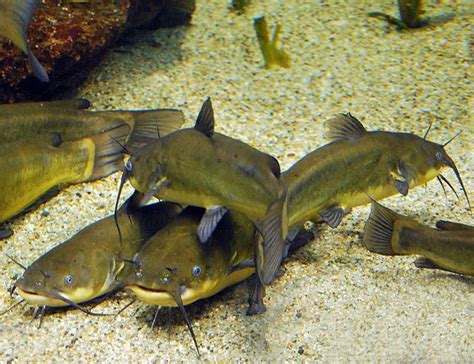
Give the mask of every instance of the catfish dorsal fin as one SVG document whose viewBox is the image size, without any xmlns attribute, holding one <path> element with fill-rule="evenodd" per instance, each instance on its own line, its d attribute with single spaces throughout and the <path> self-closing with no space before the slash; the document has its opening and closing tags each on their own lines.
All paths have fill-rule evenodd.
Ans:
<svg viewBox="0 0 474 364">
<path fill-rule="evenodd" d="M 324 124 L 327 130 L 324 136 L 331 141 L 344 140 L 354 141 L 365 135 L 367 131 L 360 121 L 349 113 L 345 114 L 339 114 L 328 120 Z"/>
<path fill-rule="evenodd" d="M 208 97 L 204 103 L 197 118 L 194 128 L 207 136 L 211 136 L 214 131 L 214 114 L 212 106 L 211 99 Z"/>
</svg>

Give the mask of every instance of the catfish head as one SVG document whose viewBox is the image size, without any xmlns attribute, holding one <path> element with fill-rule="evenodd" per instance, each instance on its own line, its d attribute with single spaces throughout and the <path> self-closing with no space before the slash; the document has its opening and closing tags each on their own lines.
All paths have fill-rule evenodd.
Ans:
<svg viewBox="0 0 474 364">
<path fill-rule="evenodd" d="M 441 174 L 447 168 L 452 169 L 460 184 L 467 201 L 470 209 L 470 202 L 458 169 L 452 158 L 449 156 L 444 147 L 451 142 L 454 138 L 443 144 L 432 142 L 412 134 L 403 134 L 407 142 L 402 144 L 407 147 L 403 154 L 402 159 L 407 167 L 406 174 L 413 180 L 415 185 L 421 185 L 436 177 L 441 183 L 441 179 L 448 183 L 449 187 L 453 188 L 449 183 Z"/>
<path fill-rule="evenodd" d="M 104 277 L 99 270 L 107 268 L 105 262 L 95 262 L 92 265 L 85 252 L 78 252 L 64 257 L 64 250 L 54 248 L 53 250 L 42 256 L 30 266 L 26 270 L 22 276 L 15 283 L 15 287 L 19 294 L 28 302 L 35 305 L 41 305 L 54 307 L 67 306 L 71 305 L 84 311 L 85 310 L 76 304 L 91 300 L 103 293 L 104 287 L 108 287 L 107 281 L 110 277 Z"/>
</svg>

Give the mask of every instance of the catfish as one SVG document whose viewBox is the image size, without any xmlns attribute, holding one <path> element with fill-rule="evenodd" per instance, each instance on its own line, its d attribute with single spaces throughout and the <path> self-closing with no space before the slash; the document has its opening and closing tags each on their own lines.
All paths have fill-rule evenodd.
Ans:
<svg viewBox="0 0 474 364">
<path fill-rule="evenodd" d="M 30 140 L 36 142 L 43 141 L 47 142 L 53 138 L 63 141 L 71 141 L 92 136 L 122 125 L 128 125 L 130 129 L 130 134 L 125 141 L 126 150 L 132 151 L 141 147 L 147 143 L 178 129 L 184 121 L 182 111 L 174 109 L 159 109 L 139 111 L 87 111 L 91 103 L 86 99 L 73 99 L 57 101 L 9 104 L 0 105 L 0 137 L 3 143 Z"/>
<path fill-rule="evenodd" d="M 121 287 L 120 282 L 116 280 L 117 275 L 127 266 L 126 260 L 132 258 L 149 238 L 171 221 L 181 212 L 182 207 L 177 204 L 166 202 L 161 202 L 141 207 L 137 205 L 135 193 L 120 208 L 117 215 L 117 221 L 121 228 L 121 240 L 118 234 L 113 215 L 100 220 L 86 227 L 66 241 L 58 245 L 40 257 L 30 265 L 15 283 L 14 288 L 25 301 L 42 309 L 43 313 L 46 307 L 53 307 L 72 306 L 89 313 L 80 303 L 89 301 L 113 291 Z"/>
<path fill-rule="evenodd" d="M 32 52 L 27 39 L 28 25 L 36 10 L 40 1 L 38 0 L 0 0 L 0 36 L 4 37 L 12 41 L 23 53 L 27 55 L 31 65 L 34 76 L 43 82 L 49 82 L 49 78 L 47 72 Z"/>
<path fill-rule="evenodd" d="M 95 180 L 106 176 L 121 169 L 123 164 L 122 149 L 120 144 L 124 142 L 129 132 L 129 128 L 126 124 L 92 137 L 63 143 L 53 139 L 50 143 L 18 142 L 4 144 L 0 145 L 0 175 L 0 223 L 18 214 L 51 189 L 57 186 Z"/>
<path fill-rule="evenodd" d="M 318 221 L 323 220 L 332 227 L 337 227 L 345 215 L 353 207 L 370 203 L 370 197 L 377 200 L 399 193 L 405 196 L 414 187 L 426 183 L 436 177 L 446 180 L 440 173 L 448 167 L 453 170 L 462 188 L 469 206 L 470 202 L 458 170 L 453 160 L 446 152 L 443 145 L 432 142 L 411 133 L 406 133 L 379 131 L 367 131 L 358 119 L 350 114 L 340 114 L 327 122 L 328 130 L 327 136 L 333 141 L 311 152 L 292 166 L 281 176 L 288 186 L 288 213 L 290 226 L 299 226 L 308 220 Z"/>
<path fill-rule="evenodd" d="M 190 322 L 183 307 L 198 300 L 209 297 L 228 287 L 249 277 L 255 273 L 254 252 L 256 229 L 252 222 L 242 214 L 230 210 L 220 221 L 206 244 L 201 243 L 196 234 L 196 230 L 206 210 L 195 207 L 187 207 L 178 217 L 154 235 L 149 240 L 134 257 L 131 266 L 131 270 L 119 276 L 118 280 L 122 280 L 124 287 L 132 292 L 139 300 L 149 304 L 172 307 L 179 307 L 193 338 L 196 349 L 199 353 L 198 345 Z"/>
<path fill-rule="evenodd" d="M 206 211 L 197 229 L 197 233 L 201 242 L 206 242 L 217 224 L 229 208 L 245 215 L 256 224 L 263 237 L 263 243 L 256 247 L 258 277 L 263 284 L 270 284 L 283 257 L 287 230 L 286 201 L 286 186 L 279 181 L 280 169 L 278 161 L 273 157 L 257 150 L 244 143 L 221 134 L 214 131 L 214 114 L 209 97 L 204 103 L 193 128 L 181 129 L 147 145 L 134 153 L 126 163 L 122 181 L 129 179 L 133 187 L 146 194 L 145 201 L 153 196 L 183 204 L 204 207 Z"/>
<path fill-rule="evenodd" d="M 398 214 L 372 200 L 370 216 L 365 226 L 363 241 L 368 250 L 375 253 L 386 255 L 421 255 L 415 261 L 415 265 L 420 268 L 438 269 L 466 275 L 474 276 L 474 227 L 447 221 L 438 221 L 435 229 L 421 224 L 408 217 Z"/>
</svg>

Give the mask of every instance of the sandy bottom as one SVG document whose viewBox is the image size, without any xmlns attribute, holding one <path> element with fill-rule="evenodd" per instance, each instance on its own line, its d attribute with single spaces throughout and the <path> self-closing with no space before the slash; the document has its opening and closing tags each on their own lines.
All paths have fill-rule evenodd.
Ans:
<svg viewBox="0 0 474 364">
<path fill-rule="evenodd" d="M 472 11 L 467 0 L 426 5 L 427 15 L 441 18 L 447 14 L 456 14 L 452 21 L 402 34 L 379 20 L 366 17 L 369 10 L 380 10 L 396 15 L 395 1 L 374 2 L 356 1 L 299 1 L 297 8 L 292 1 L 255 1 L 242 16 L 227 11 L 224 0 L 200 1 L 191 26 L 134 35 L 111 51 L 77 94 L 91 99 L 97 109 L 142 109 L 158 107 L 182 107 L 191 126 L 206 96 L 212 96 L 218 131 L 240 139 L 277 157 L 284 169 L 325 142 L 322 123 L 337 112 L 352 112 L 370 129 L 413 132 L 421 136 L 432 121 L 431 141 L 443 142 L 461 129 L 464 133 L 446 149 L 456 162 L 472 197 L 473 188 L 472 59 Z M 447 273 L 419 270 L 412 264 L 414 257 L 386 257 L 369 254 L 361 244 L 361 233 L 369 211 L 368 206 L 355 209 L 338 228 L 320 227 L 318 238 L 293 256 L 284 266 L 285 275 L 267 289 L 268 312 L 258 317 L 245 316 L 247 293 L 245 282 L 187 308 L 205 360 L 241 359 L 250 361 L 319 360 L 326 362 L 373 361 L 469 362 L 474 360 L 474 280 Z M 179 312 L 174 312 L 169 335 L 167 309 L 163 309 L 156 328 L 149 330 L 154 308 L 146 306 L 133 317 L 133 308 L 117 318 L 87 316 L 75 309 L 47 314 L 40 330 L 31 321 L 32 307 L 19 307 L 0 317 L 0 361 L 143 361 L 197 359 L 192 342 Z M 2 249 L 27 264 L 86 225 L 112 212 L 119 176 L 115 174 L 102 181 L 70 187 L 34 211 L 14 221 L 15 236 L 1 244 Z M 451 192 L 446 199 L 436 181 L 410 191 L 408 197 L 394 196 L 383 204 L 432 226 L 440 218 L 473 224 L 465 200 L 457 201 Z M 269 25 L 282 24 L 281 44 L 291 56 L 291 69 L 265 69 L 252 26 L 254 16 L 265 14 Z M 0 310 L 12 304 L 6 289 L 22 270 L 0 254 Z M 99 304 L 94 310 L 112 313 L 129 301 L 124 295 Z M 461 194 L 451 172 L 445 173 Z"/>
</svg>

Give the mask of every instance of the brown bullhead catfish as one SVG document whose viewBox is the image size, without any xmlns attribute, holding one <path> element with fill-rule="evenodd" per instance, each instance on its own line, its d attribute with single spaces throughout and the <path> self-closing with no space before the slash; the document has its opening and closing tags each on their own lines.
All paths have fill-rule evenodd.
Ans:
<svg viewBox="0 0 474 364">
<path fill-rule="evenodd" d="M 17 142 L 0 145 L 0 206 L 0 223 L 16 215 L 52 188 L 64 184 L 71 184 L 99 179 L 121 169 L 123 162 L 121 142 L 123 143 L 129 132 L 127 124 L 104 133 L 88 138 L 57 144 L 55 140 L 50 143 Z"/>
<path fill-rule="evenodd" d="M 262 283 L 268 284 L 272 281 L 283 256 L 287 228 L 286 207 L 286 188 L 279 180 L 280 170 L 278 162 L 275 158 L 259 151 L 242 142 L 214 132 L 214 115 L 210 99 L 206 99 L 200 112 L 194 128 L 181 129 L 145 146 L 132 155 L 125 165 L 126 169 L 123 180 L 128 177 L 132 185 L 138 190 L 145 193 L 148 197 L 153 196 L 183 204 L 203 207 L 207 209 L 197 229 L 197 234 L 202 242 L 206 242 L 220 219 L 226 212 L 228 208 L 244 214 L 256 224 L 263 236 L 263 245 L 257 248 L 257 270 Z"/>
<path fill-rule="evenodd" d="M 411 188 L 423 184 L 440 175 L 445 168 L 451 168 L 457 176 L 468 202 L 467 194 L 455 163 L 444 150 L 444 146 L 425 139 L 412 134 L 380 131 L 367 131 L 361 123 L 350 114 L 341 114 L 326 122 L 329 130 L 327 136 L 334 141 L 313 151 L 297 162 L 281 176 L 288 186 L 288 206 L 289 226 L 301 225 L 308 220 L 324 220 L 332 227 L 336 227 L 352 207 L 370 203 L 369 195 L 378 200 L 397 193 L 406 195 Z"/>
<path fill-rule="evenodd" d="M 22 52 L 28 56 L 32 69 L 33 74 L 40 80 L 43 82 L 48 82 L 49 80 L 48 74 L 32 52 L 27 40 L 28 25 L 38 6 L 40 0 L 0 0 L 0 36 L 4 37 L 12 41 Z"/>
<path fill-rule="evenodd" d="M 222 218 L 206 244 L 202 244 L 195 233 L 205 210 L 201 208 L 188 207 L 174 220 L 154 235 L 133 258 L 132 269 L 125 275 L 120 275 L 117 280 L 122 280 L 125 287 L 133 292 L 138 299 L 147 303 L 161 306 L 180 307 L 197 348 L 196 340 L 190 323 L 183 306 L 213 295 L 227 287 L 243 280 L 255 273 L 254 260 L 254 252 L 256 228 L 252 222 L 242 214 L 230 211 Z"/>
<path fill-rule="evenodd" d="M 63 141 L 69 141 L 92 136 L 125 124 L 130 127 L 130 135 L 126 140 L 126 149 L 134 150 L 149 142 L 178 129 L 184 120 L 182 111 L 173 109 L 159 109 L 140 111 L 88 111 L 90 103 L 86 98 L 60 101 L 27 103 L 0 105 L 0 136 L 3 143 L 23 140 L 33 140 L 37 142 L 41 140 L 49 141 L 53 136 Z"/>
<path fill-rule="evenodd" d="M 88 226 L 69 239 L 43 255 L 28 267 L 22 276 L 16 282 L 14 286 L 20 295 L 30 304 L 41 306 L 44 312 L 46 306 L 55 307 L 71 305 L 82 310 L 78 303 L 89 301 L 114 290 L 121 284 L 115 279 L 127 263 L 123 259 L 131 259 L 151 236 L 171 221 L 181 212 L 182 208 L 177 204 L 166 202 L 161 202 L 141 207 L 135 205 L 133 195 L 120 209 L 117 216 L 121 231 L 121 241 L 112 215 Z"/>
<path fill-rule="evenodd" d="M 437 229 L 430 228 L 417 222 L 410 218 L 400 215 L 372 200 L 371 212 L 365 227 L 363 241 L 368 250 L 375 253 L 386 255 L 418 255 L 422 256 L 415 261 L 415 265 L 420 268 L 438 269 L 467 275 L 474 276 L 474 227 L 446 221 L 438 221 L 436 225 Z"/>
</svg>

